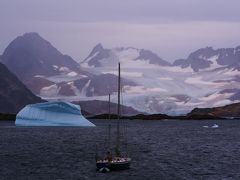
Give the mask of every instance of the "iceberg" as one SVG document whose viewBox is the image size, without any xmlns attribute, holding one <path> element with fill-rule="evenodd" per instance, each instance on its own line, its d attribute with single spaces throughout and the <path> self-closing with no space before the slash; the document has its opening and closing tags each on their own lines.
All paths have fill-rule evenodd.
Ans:
<svg viewBox="0 0 240 180">
<path fill-rule="evenodd" d="M 26 106 L 21 110 L 19 112 L 16 117 L 15 125 L 18 126 L 80 126 L 91 127 L 95 127 L 95 125 L 89 121 L 81 114 L 81 110 L 79 105 L 75 105 L 71 103 L 63 101 L 55 101 L 53 102 L 49 102 L 33 104 L 30 104 Z"/>
</svg>

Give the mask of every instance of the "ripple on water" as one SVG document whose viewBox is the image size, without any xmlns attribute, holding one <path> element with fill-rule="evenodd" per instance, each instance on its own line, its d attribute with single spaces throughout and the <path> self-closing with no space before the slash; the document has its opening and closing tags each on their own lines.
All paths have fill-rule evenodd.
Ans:
<svg viewBox="0 0 240 180">
<path fill-rule="evenodd" d="M 102 174 L 95 171 L 95 154 L 96 142 L 100 143 L 104 141 L 104 136 L 106 132 L 107 121 L 103 120 L 92 120 L 98 126 L 95 128 L 73 128 L 69 127 L 49 128 L 38 127 L 32 128 L 16 128 L 12 122 L 0 122 L 0 177 L 4 177 L 4 179 L 95 179 L 188 179 L 240 179 L 240 143 L 239 139 L 240 135 L 240 121 L 145 121 L 127 121 L 128 131 L 128 146 L 132 162 L 131 169 L 125 171 Z M 203 126 L 216 124 L 220 125 L 219 128 L 203 128 Z"/>
</svg>

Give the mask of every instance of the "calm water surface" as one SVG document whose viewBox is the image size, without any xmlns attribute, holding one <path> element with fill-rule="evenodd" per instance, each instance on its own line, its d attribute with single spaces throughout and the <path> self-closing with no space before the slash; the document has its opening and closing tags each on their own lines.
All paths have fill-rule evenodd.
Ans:
<svg viewBox="0 0 240 180">
<path fill-rule="evenodd" d="M 12 122 L 0 122 L 0 179 L 35 179 L 78 179 L 82 180 L 87 179 L 97 179 L 101 180 L 106 179 L 116 180 L 133 179 L 161 179 L 166 180 L 171 179 L 175 180 L 188 179 L 209 179 L 216 180 L 221 179 L 236 180 L 240 179 L 240 121 L 235 120 L 223 121 L 136 121 L 127 121 L 128 131 L 128 147 L 132 161 L 131 169 L 119 172 L 112 172 L 104 174 L 96 172 L 95 167 L 95 147 L 96 142 L 104 142 L 104 136 L 106 132 L 107 121 L 103 120 L 93 120 L 92 122 L 98 126 L 95 128 L 73 128 L 69 127 L 47 128 L 39 127 L 31 128 L 15 127 Z M 205 125 L 211 126 L 216 123 L 220 128 L 204 128 Z"/>
</svg>

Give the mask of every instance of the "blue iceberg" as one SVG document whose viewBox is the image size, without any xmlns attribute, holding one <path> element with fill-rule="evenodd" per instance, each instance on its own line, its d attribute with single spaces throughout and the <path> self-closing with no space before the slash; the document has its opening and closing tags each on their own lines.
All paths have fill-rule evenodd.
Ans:
<svg viewBox="0 0 240 180">
<path fill-rule="evenodd" d="M 17 126 L 83 126 L 94 127 L 95 125 L 89 121 L 81 114 L 81 110 L 79 105 L 74 105 L 74 104 L 63 101 L 56 101 L 52 102 L 40 103 L 35 104 L 31 104 L 26 106 L 17 114 L 15 124 Z"/>
</svg>

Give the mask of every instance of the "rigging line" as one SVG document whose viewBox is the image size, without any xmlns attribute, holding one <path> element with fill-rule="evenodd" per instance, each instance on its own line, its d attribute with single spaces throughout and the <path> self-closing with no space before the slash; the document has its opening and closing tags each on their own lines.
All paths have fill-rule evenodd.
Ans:
<svg viewBox="0 0 240 180">
<path fill-rule="evenodd" d="M 126 119 L 123 119 L 121 120 L 122 124 L 122 134 L 123 142 L 125 146 L 126 155 L 128 156 L 128 146 L 127 131 L 127 124 Z M 121 88 L 121 102 L 122 106 L 121 109 L 121 113 L 123 116 L 125 112 L 124 109 L 124 104 L 125 106 L 124 101 L 124 96 L 123 98 L 124 94 L 124 88 Z"/>
<path fill-rule="evenodd" d="M 110 149 L 110 121 L 109 123 L 110 118 L 110 114 L 109 113 L 108 120 L 106 117 L 106 121 L 108 121 L 108 125 L 106 129 L 105 128 L 106 133 L 104 133 L 103 137 L 102 135 L 103 140 L 103 141 L 104 142 L 100 143 L 101 149 L 105 151 L 109 151 Z M 110 112 L 109 105 L 108 106 L 108 113 Z"/>
<path fill-rule="evenodd" d="M 110 152 L 111 150 L 111 121 L 110 123 L 111 117 L 111 112 L 110 108 L 111 98 L 109 93 L 109 100 L 108 109 L 109 107 L 108 111 L 109 111 L 108 114 L 109 112 L 108 119 L 109 117 L 108 122 L 109 120 L 108 125 L 108 148 Z"/>
<path fill-rule="evenodd" d="M 123 89 L 122 87 L 120 91 L 121 95 L 120 98 L 121 96 L 121 106 L 122 104 L 121 109 L 121 115 L 124 116 L 124 109 L 123 94 Z M 123 125 L 125 125 L 123 117 L 121 117 L 122 130 L 121 134 L 122 132 L 122 137 L 124 141 L 125 126 Z M 122 84 L 122 79 L 121 82 Z"/>
</svg>

